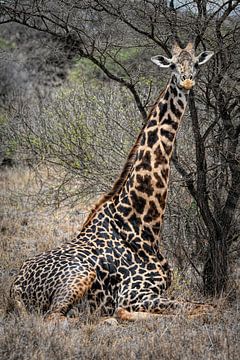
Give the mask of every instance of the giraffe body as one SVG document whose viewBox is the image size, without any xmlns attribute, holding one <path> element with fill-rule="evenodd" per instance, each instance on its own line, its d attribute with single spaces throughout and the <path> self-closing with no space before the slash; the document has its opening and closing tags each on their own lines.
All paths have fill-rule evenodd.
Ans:
<svg viewBox="0 0 240 360">
<path fill-rule="evenodd" d="M 151 59 L 162 67 L 174 66 L 175 70 L 166 88 L 161 94 L 150 112 L 147 122 L 140 133 L 121 174 L 110 193 L 104 196 L 89 216 L 77 238 L 53 250 L 40 254 L 24 263 L 11 288 L 11 295 L 18 307 L 23 307 L 31 311 L 38 309 L 43 313 L 54 314 L 66 314 L 73 305 L 80 304 L 85 298 L 91 307 L 100 308 L 103 314 L 111 315 L 115 313 L 127 314 L 123 311 L 161 313 L 167 309 L 176 309 L 180 303 L 167 299 L 165 293 L 172 281 L 172 269 L 159 250 L 160 232 L 166 204 L 171 157 L 176 134 L 187 104 L 187 95 L 194 82 L 196 64 L 204 63 L 211 55 L 202 53 L 196 59 L 192 47 L 188 45 L 185 49 L 173 48 L 173 58 L 157 57 Z"/>
</svg>

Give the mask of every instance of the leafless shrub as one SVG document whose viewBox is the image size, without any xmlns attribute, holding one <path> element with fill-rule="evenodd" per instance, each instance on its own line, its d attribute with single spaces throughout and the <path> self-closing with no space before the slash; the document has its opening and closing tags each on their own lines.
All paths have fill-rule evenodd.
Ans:
<svg viewBox="0 0 240 360">
<path fill-rule="evenodd" d="M 42 182 L 42 192 L 48 202 L 53 202 L 57 205 L 64 201 L 68 203 L 92 197 L 107 191 L 115 179 L 127 155 L 128 151 L 136 136 L 140 122 L 135 115 L 136 111 L 134 104 L 129 106 L 129 96 L 124 88 L 116 88 L 115 84 L 89 86 L 85 81 L 82 85 L 60 90 L 53 101 L 40 111 L 28 112 L 25 107 L 16 112 L 17 122 L 14 115 L 5 130 L 5 141 L 15 148 L 17 155 L 23 162 L 31 164 L 40 173 L 42 163 L 48 172 L 50 183 Z"/>
</svg>

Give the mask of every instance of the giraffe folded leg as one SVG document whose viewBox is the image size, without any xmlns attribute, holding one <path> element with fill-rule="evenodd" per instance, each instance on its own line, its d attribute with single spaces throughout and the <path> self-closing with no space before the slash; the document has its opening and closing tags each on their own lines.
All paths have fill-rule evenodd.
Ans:
<svg viewBox="0 0 240 360">
<path fill-rule="evenodd" d="M 25 306 L 22 300 L 20 295 L 19 295 L 16 291 L 14 295 L 16 297 L 12 298 L 9 298 L 9 309 L 6 311 L 11 312 L 13 312 L 14 311 L 19 317 L 27 315 L 27 311 Z M 12 292 L 13 294 L 13 291 Z"/>
<path fill-rule="evenodd" d="M 81 274 L 72 276 L 73 277 L 68 278 L 67 283 L 59 287 L 55 293 L 53 297 L 51 305 L 46 317 L 47 320 L 60 320 L 64 318 L 67 312 L 73 305 L 79 303 L 84 296 L 91 287 L 96 277 L 95 271 L 91 271 L 86 275 Z"/>
<path fill-rule="evenodd" d="M 122 308 L 118 308 L 116 312 L 116 318 L 122 321 L 135 321 L 149 319 L 160 315 L 161 314 L 156 314 L 145 312 L 138 311 L 140 312 L 135 311 L 131 312 L 127 310 Z"/>
<path fill-rule="evenodd" d="M 184 302 L 179 302 L 174 300 L 160 299 L 151 300 L 145 301 L 141 304 L 136 304 L 132 307 L 138 310 L 136 311 L 130 311 L 121 307 L 118 308 L 116 312 L 116 316 L 119 320 L 124 321 L 135 321 L 140 320 L 151 319 L 155 317 L 163 316 L 176 315 L 184 311 L 190 318 L 199 316 L 203 315 L 212 311 L 214 307 L 212 304 L 208 304 L 192 302 L 188 301 Z"/>
</svg>

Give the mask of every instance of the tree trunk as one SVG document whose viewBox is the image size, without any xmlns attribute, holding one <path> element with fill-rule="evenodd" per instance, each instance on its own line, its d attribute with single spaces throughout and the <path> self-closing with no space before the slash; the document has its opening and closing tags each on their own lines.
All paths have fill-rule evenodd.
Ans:
<svg viewBox="0 0 240 360">
<path fill-rule="evenodd" d="M 223 235 L 216 235 L 210 239 L 206 262 L 205 261 L 203 272 L 204 291 L 206 295 L 213 296 L 218 296 L 222 294 L 226 290 L 228 282 L 228 251 L 227 242 Z"/>
</svg>

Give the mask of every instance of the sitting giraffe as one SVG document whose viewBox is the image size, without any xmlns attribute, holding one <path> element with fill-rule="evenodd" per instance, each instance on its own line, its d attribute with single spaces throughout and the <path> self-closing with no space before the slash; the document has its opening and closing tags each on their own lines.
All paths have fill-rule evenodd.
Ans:
<svg viewBox="0 0 240 360">
<path fill-rule="evenodd" d="M 55 249 L 40 254 L 24 263 L 11 288 L 10 294 L 17 308 L 31 311 L 36 309 L 50 318 L 55 318 L 66 315 L 71 308 L 85 300 L 90 306 L 101 310 L 103 314 L 114 315 L 123 320 L 132 320 L 152 314 L 161 314 L 169 310 L 173 312 L 180 307 L 191 309 L 197 306 L 193 303 L 171 300 L 166 297 L 166 289 L 170 286 L 172 279 L 172 269 L 159 250 L 160 233 L 167 197 L 170 163 L 177 131 L 186 107 L 188 92 L 193 86 L 199 65 L 206 63 L 214 53 L 206 51 L 195 57 L 193 44 L 189 43 L 183 50 L 176 43 L 173 47 L 171 59 L 161 56 L 154 56 L 151 60 L 162 68 L 172 68 L 172 74 L 169 82 L 158 98 L 130 153 L 120 176 L 115 183 L 111 191 L 98 202 L 86 220 L 77 238 Z"/>
</svg>

